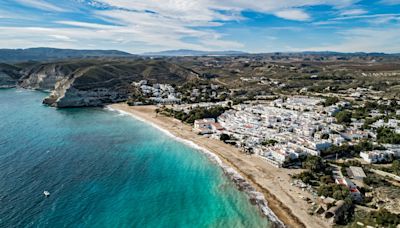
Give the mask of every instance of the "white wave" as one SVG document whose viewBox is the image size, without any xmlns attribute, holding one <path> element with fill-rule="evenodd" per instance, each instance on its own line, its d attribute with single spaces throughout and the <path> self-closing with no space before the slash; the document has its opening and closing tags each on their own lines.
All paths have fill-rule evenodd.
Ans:
<svg viewBox="0 0 400 228">
<path fill-rule="evenodd" d="M 111 106 L 106 106 L 105 109 L 113 112 L 117 112 L 126 115 L 130 116 L 155 128 L 159 130 L 168 136 L 175 140 L 191 147 L 203 153 L 212 161 L 218 164 L 227 175 L 231 177 L 231 179 L 241 180 L 242 183 L 248 183 L 235 169 L 228 165 L 223 162 L 219 157 L 219 156 L 205 148 L 200 146 L 193 142 L 189 140 L 178 137 L 174 135 L 169 131 L 165 129 L 154 123 L 148 121 L 138 116 L 128 112 L 110 107 Z M 283 223 L 268 206 L 268 203 L 265 198 L 263 194 L 257 191 L 253 190 L 254 191 L 246 191 L 246 194 L 251 197 L 253 197 L 259 201 L 258 205 L 260 208 L 262 213 L 272 222 L 278 227 L 286 227 Z"/>
</svg>

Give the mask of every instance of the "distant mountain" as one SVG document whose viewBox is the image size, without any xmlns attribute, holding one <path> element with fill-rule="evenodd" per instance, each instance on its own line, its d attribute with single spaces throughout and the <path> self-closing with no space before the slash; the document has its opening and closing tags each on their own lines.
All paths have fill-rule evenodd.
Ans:
<svg viewBox="0 0 400 228">
<path fill-rule="evenodd" d="M 246 55 L 249 53 L 238 51 L 202 51 L 194 50 L 180 49 L 178 50 L 170 50 L 158 52 L 150 52 L 144 53 L 141 55 L 150 56 L 231 56 Z"/>
<path fill-rule="evenodd" d="M 301 52 L 285 52 L 265 53 L 258 53 L 258 55 L 274 55 L 295 56 L 308 55 L 315 56 L 338 56 L 359 57 L 395 57 L 399 56 L 399 53 L 394 53 L 374 52 L 344 52 L 324 51 L 305 51 Z"/>
<path fill-rule="evenodd" d="M 389 56 L 393 54 L 380 53 L 376 52 L 342 52 L 324 51 L 305 51 L 300 53 L 310 55 L 333 56 L 340 55 L 345 56 Z"/>
<path fill-rule="evenodd" d="M 103 57 L 129 57 L 134 55 L 129 53 L 115 50 L 81 50 L 67 49 L 45 48 L 30 48 L 26 49 L 0 49 L 0 62 L 12 62 L 35 61 L 42 61 L 62 59 L 73 58 Z"/>
</svg>

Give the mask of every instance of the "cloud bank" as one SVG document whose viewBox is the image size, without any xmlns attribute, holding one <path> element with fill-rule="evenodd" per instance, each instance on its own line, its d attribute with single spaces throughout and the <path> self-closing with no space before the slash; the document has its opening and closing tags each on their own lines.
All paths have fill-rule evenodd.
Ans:
<svg viewBox="0 0 400 228">
<path fill-rule="evenodd" d="M 328 48 L 334 50 L 349 48 L 348 51 L 376 51 L 380 49 L 391 52 L 400 51 L 400 44 L 390 36 L 398 31 L 398 16 L 392 12 L 389 17 L 379 17 L 360 5 L 362 0 L 262 0 L 258 1 L 240 0 L 121 0 L 71 0 L 67 1 L 37 0 L 6 0 L 14 3 L 4 4 L 13 11 L 22 10 L 36 19 L 18 18 L 16 13 L 13 23 L 9 12 L 4 20 L 0 16 L 0 46 L 12 48 L 17 47 L 46 46 L 68 48 L 120 49 L 136 53 L 147 51 L 174 49 L 225 50 L 229 49 L 248 50 L 256 49 L 251 41 L 256 39 L 260 47 L 264 47 L 262 37 L 243 36 L 239 33 L 232 33 L 237 28 L 258 34 L 255 29 L 270 29 L 269 34 L 265 34 L 265 42 L 269 42 L 268 48 L 275 44 L 277 50 L 284 51 Z M 301 31 L 308 30 L 314 34 L 331 25 L 340 26 L 331 31 L 335 37 L 333 45 L 331 41 L 321 41 L 318 45 L 303 43 L 299 40 L 282 44 L 282 40 L 287 40 L 288 33 L 298 27 L 298 36 L 307 42 L 307 34 Z M 384 34 L 388 31 L 385 41 L 392 44 L 384 47 L 374 44 L 373 40 L 383 40 L 380 35 Z M 398 0 L 381 0 L 380 5 L 396 5 Z M 349 25 L 349 20 L 363 20 L 364 25 Z M 387 24 L 391 25 L 378 29 L 372 27 L 378 24 Z M 260 48 L 260 51 L 277 51 Z M 319 7 L 327 8 L 323 10 L 315 9 Z M 262 25 L 257 25 L 261 19 Z M 353 43 L 357 39 L 360 43 Z"/>
</svg>

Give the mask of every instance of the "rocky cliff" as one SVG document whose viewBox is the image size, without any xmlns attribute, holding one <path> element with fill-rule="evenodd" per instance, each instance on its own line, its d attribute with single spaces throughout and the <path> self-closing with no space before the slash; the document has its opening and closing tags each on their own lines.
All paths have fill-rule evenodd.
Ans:
<svg viewBox="0 0 400 228">
<path fill-rule="evenodd" d="M 19 85 L 22 87 L 31 89 L 46 90 L 50 91 L 54 89 L 57 83 L 63 80 L 71 78 L 75 72 L 83 68 L 92 66 L 93 64 L 89 62 L 82 62 L 68 61 L 66 62 L 54 62 L 50 63 L 36 64 L 25 69 L 24 68 L 23 76 Z"/>
<path fill-rule="evenodd" d="M 12 65 L 1 63 L 0 64 L 0 88 L 11 88 L 16 86 L 18 82 L 18 81 L 22 75 L 21 74 L 21 69 L 18 67 Z"/>
<path fill-rule="evenodd" d="M 84 63 L 80 62 L 78 67 L 65 67 L 61 69 L 59 65 L 47 65 L 38 68 L 41 70 L 35 70 L 26 77 L 21 84 L 23 87 L 41 89 L 52 89 L 51 94 L 42 102 L 52 106 L 61 107 L 103 106 L 102 104 L 119 102 L 127 100 L 132 93 L 132 82 L 143 80 L 147 80 L 152 83 L 168 83 L 179 84 L 195 78 L 199 76 L 191 71 L 174 64 L 159 60 L 130 60 L 128 61 L 100 61 Z"/>
<path fill-rule="evenodd" d="M 134 87 L 130 84 L 142 80 L 146 80 L 151 83 L 166 83 L 178 85 L 198 77 L 198 75 L 192 71 L 173 63 L 168 62 L 164 60 L 138 59 L 77 59 L 73 60 L 69 60 L 41 63 L 34 62 L 30 63 L 22 63 L 17 66 L 6 64 L 0 64 L 0 88 L 6 88 L 18 86 L 25 88 L 49 91 L 52 93 L 42 102 L 52 106 L 59 107 L 103 106 L 103 104 L 119 102 L 127 100 L 133 93 Z"/>
</svg>

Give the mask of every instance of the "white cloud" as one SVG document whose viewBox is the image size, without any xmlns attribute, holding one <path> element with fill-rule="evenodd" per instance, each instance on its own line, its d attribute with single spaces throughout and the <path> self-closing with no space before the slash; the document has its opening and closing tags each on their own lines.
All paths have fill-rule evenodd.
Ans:
<svg viewBox="0 0 400 228">
<path fill-rule="evenodd" d="M 281 18 L 287 19 L 291 20 L 304 21 L 310 20 L 310 16 L 305 12 L 301 10 L 295 9 L 290 9 L 288 10 L 284 10 L 276 12 L 275 15 Z"/>
<path fill-rule="evenodd" d="M 36 8 L 42 10 L 49 11 L 53 11 L 62 12 L 67 10 L 47 2 L 43 0 L 15 0 L 21 4 L 31 7 Z"/>
<path fill-rule="evenodd" d="M 186 22 L 169 18 L 161 18 L 161 15 L 142 12 L 125 11 L 117 10 L 109 10 L 107 11 L 96 11 L 95 16 L 114 23 L 113 25 L 72 21 L 55 21 L 59 26 L 53 28 L 35 27 L 8 27 L 4 26 L 0 28 L 0 46 L 16 48 L 30 46 L 47 46 L 54 47 L 75 48 L 96 47 L 102 49 L 106 48 L 119 49 L 123 49 L 134 53 L 164 49 L 173 49 L 184 48 L 191 49 L 212 50 L 235 49 L 244 47 L 240 43 L 223 39 L 225 35 L 209 30 L 199 30 L 187 25 Z M 210 26 L 216 23 L 210 22 Z M 29 39 L 26 38 L 28 33 Z"/>
<path fill-rule="evenodd" d="M 300 8 L 315 5 L 330 5 L 338 9 L 352 5 L 357 0 L 312 0 L 306 1 L 294 0 L 283 0 L 279 1 L 271 0 L 258 1 L 238 0 L 199 0 L 195 1 L 179 0 L 98 0 L 98 2 L 110 6 L 112 10 L 103 10 L 94 12 L 94 16 L 118 26 L 104 26 L 96 24 L 90 24 L 79 22 L 59 22 L 67 25 L 94 29 L 104 30 L 120 38 L 118 42 L 129 42 L 129 40 L 143 43 L 149 45 L 156 45 L 165 48 L 185 48 L 208 49 L 233 49 L 242 48 L 244 45 L 235 41 L 227 40 L 224 35 L 214 30 L 203 28 L 206 27 L 215 27 L 223 25 L 225 21 L 242 20 L 244 19 L 240 12 L 247 10 L 271 14 L 289 20 L 306 21 L 311 19 L 310 15 Z"/>
<path fill-rule="evenodd" d="M 118 27 L 113 25 L 109 25 L 94 23 L 80 22 L 76 21 L 56 21 L 56 23 L 64 25 L 67 25 L 75 27 L 89 28 L 94 29 L 111 29 L 116 27 Z"/>
<path fill-rule="evenodd" d="M 200 21 L 221 20 L 231 20 L 237 17 L 237 13 L 246 10 L 277 15 L 282 15 L 289 20 L 301 18 L 303 20 L 307 17 L 305 12 L 299 9 L 300 7 L 304 7 L 320 5 L 328 5 L 339 9 L 350 6 L 359 1 L 359 0 L 283 0 L 262 0 L 258 1 L 240 0 L 194 0 L 190 1 L 186 0 L 137 0 L 133 1 L 129 0 L 98 0 L 99 2 L 107 4 L 111 6 L 133 10 L 138 10 L 140 11 L 149 10 L 168 17 L 176 18 L 193 21 L 200 20 Z M 229 12 L 233 12 L 233 15 L 224 14 L 217 11 Z M 293 12 L 296 16 L 289 16 L 288 12 Z"/>
<path fill-rule="evenodd" d="M 352 9 L 350 10 L 345 10 L 340 13 L 340 15 L 345 16 L 349 16 L 360 15 L 368 13 L 369 12 L 363 9 Z"/>
<path fill-rule="evenodd" d="M 72 41 L 77 41 L 75 40 L 74 40 L 67 36 L 63 35 L 51 34 L 53 35 L 50 35 L 48 36 L 58 40 L 67 41 L 71 42 Z"/>
<path fill-rule="evenodd" d="M 245 19 L 242 13 L 247 10 L 271 15 L 288 20 L 305 21 L 312 22 L 312 11 L 308 7 L 320 5 L 330 5 L 340 17 L 326 21 L 314 22 L 315 25 L 338 23 L 345 23 L 345 20 L 361 19 L 377 21 L 378 17 L 384 24 L 384 19 L 391 20 L 398 18 L 397 14 L 373 15 L 365 15 L 365 10 L 356 8 L 355 4 L 360 0 L 261 0 L 257 1 L 245 0 L 97 0 L 87 1 L 75 0 L 83 4 L 88 4 L 91 10 L 84 18 L 90 18 L 96 23 L 90 23 L 61 17 L 49 23 L 45 22 L 43 26 L 25 27 L 10 27 L 4 26 L 0 28 L 0 46 L 9 47 L 44 46 L 71 48 L 83 48 L 90 47 L 104 49 L 123 49 L 134 53 L 164 49 L 175 49 L 182 48 L 189 49 L 212 50 L 241 49 L 245 47 L 242 43 L 232 40 L 216 28 L 230 21 L 241 21 Z M 339 35 L 345 37 L 345 42 L 334 45 L 315 48 L 330 48 L 336 50 L 342 48 L 345 52 L 353 49 L 346 44 L 354 39 L 360 42 L 353 45 L 357 51 L 363 47 L 367 50 L 378 48 L 377 44 L 369 41 L 373 39 L 384 39 L 364 34 L 355 35 L 348 32 Z M 45 0 L 15 0 L 22 4 L 48 11 L 64 11 L 65 9 L 49 3 Z M 294 26 L 290 27 L 268 27 L 274 36 L 265 36 L 271 43 L 279 37 L 279 33 L 288 31 L 297 32 L 307 28 L 303 26 Z M 385 42 L 393 43 L 395 48 L 400 47 L 394 38 L 388 38 Z M 389 50 L 392 46 L 382 42 L 382 46 L 386 46 L 385 50 Z M 361 42 L 367 43 L 372 46 L 363 45 L 361 48 Z M 241 41 L 241 36 L 236 39 Z M 384 32 L 379 34 L 384 36 Z"/>
<path fill-rule="evenodd" d="M 107 30 L 113 33 L 121 35 L 127 35 L 126 39 L 130 39 L 148 44 L 165 45 L 165 48 L 172 46 L 168 48 L 177 48 L 216 49 L 239 48 L 243 46 L 240 43 L 223 40 L 223 35 L 211 30 L 200 30 L 188 25 L 186 20 L 177 20 L 173 18 L 163 17 L 162 15 L 142 12 L 123 11 L 117 10 L 110 11 L 101 11 L 97 12 L 98 16 L 110 22 L 116 23 L 120 26 Z M 197 21 L 196 24 L 212 26 L 217 25 L 213 22 L 201 22 Z M 181 41 L 189 39 L 194 41 L 193 43 Z"/>
<path fill-rule="evenodd" d="M 322 46 L 312 47 L 307 48 L 307 50 L 324 51 L 352 52 L 375 52 L 400 53 L 400 39 L 397 37 L 400 33 L 400 27 L 394 27 L 392 28 L 357 28 L 340 32 L 340 34 L 343 38 L 342 41 L 329 45 Z"/>
</svg>

